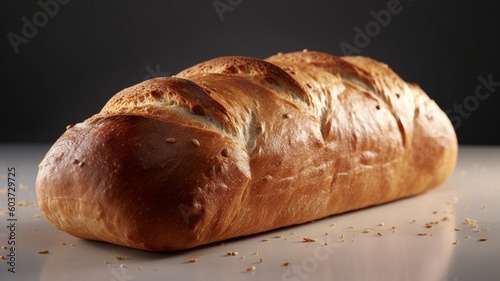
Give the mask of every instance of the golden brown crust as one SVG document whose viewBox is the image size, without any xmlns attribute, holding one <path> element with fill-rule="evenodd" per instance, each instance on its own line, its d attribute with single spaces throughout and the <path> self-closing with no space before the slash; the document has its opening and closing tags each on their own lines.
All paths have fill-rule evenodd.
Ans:
<svg viewBox="0 0 500 281">
<path fill-rule="evenodd" d="M 56 142 L 40 165 L 36 186 L 40 208 L 49 221 L 59 228 L 77 237 L 104 241 L 136 248 L 159 251 L 185 249 L 221 240 L 300 223 L 417 194 L 442 184 L 450 175 L 455 165 L 457 150 L 456 137 L 450 122 L 436 104 L 416 85 L 406 83 L 384 64 L 362 57 L 338 57 L 316 52 L 299 52 L 274 56 L 264 60 L 241 57 L 225 57 L 202 63 L 169 78 L 155 78 L 126 89 L 114 96 L 97 115 L 71 128 Z"/>
</svg>

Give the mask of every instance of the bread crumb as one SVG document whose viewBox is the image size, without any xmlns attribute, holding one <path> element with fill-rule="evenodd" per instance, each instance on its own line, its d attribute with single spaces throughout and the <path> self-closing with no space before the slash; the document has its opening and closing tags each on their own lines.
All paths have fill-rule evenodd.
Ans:
<svg viewBox="0 0 500 281">
<path fill-rule="evenodd" d="M 238 252 L 233 252 L 235 251 L 231 252 L 229 252 L 226 254 L 230 256 L 234 256 L 238 255 Z"/>
<path fill-rule="evenodd" d="M 196 147 L 200 147 L 200 142 L 196 139 L 192 139 L 192 144 Z"/>
<path fill-rule="evenodd" d="M 334 227 L 335 225 L 335 223 L 333 223 L 328 226 Z"/>
<path fill-rule="evenodd" d="M 429 234 L 427 233 L 419 233 L 416 235 L 421 236 L 425 236 Z"/>
<path fill-rule="evenodd" d="M 263 261 L 262 257 L 261 259 L 258 260 L 262 263 Z"/>
<path fill-rule="evenodd" d="M 466 208 L 469 208 L 469 205 L 468 204 L 464 204 L 465 209 Z"/>
<path fill-rule="evenodd" d="M 381 222 L 376 225 L 380 226 L 384 226 L 384 223 Z"/>
<path fill-rule="evenodd" d="M 346 242 L 346 240 L 344 239 L 342 239 L 341 242 Z"/>
<path fill-rule="evenodd" d="M 384 235 L 380 232 L 378 232 L 377 234 L 378 236 L 382 236 Z"/>
<path fill-rule="evenodd" d="M 167 138 L 166 141 L 168 143 L 172 143 L 176 142 L 175 138 Z"/>
<path fill-rule="evenodd" d="M 153 268 L 153 271 L 157 271 L 157 269 L 155 268 Z"/>
<path fill-rule="evenodd" d="M 241 256 L 240 259 L 245 259 L 245 256 Z"/>
<path fill-rule="evenodd" d="M 458 228 L 453 229 L 456 231 L 462 231 L 460 230 L 462 229 Z"/>
<path fill-rule="evenodd" d="M 1 249 L 7 249 L 7 247 L 5 246 L 1 246 Z"/>
<path fill-rule="evenodd" d="M 273 237 L 277 238 L 281 238 L 283 236 L 281 235 L 276 235 Z"/>
<path fill-rule="evenodd" d="M 416 221 L 416 219 L 413 219 L 412 222 L 415 223 Z"/>
<path fill-rule="evenodd" d="M 71 245 L 73 248 L 76 244 L 75 243 L 71 243 Z"/>
<path fill-rule="evenodd" d="M 311 238 L 303 238 L 304 241 L 302 242 L 317 242 L 317 239 Z"/>
<path fill-rule="evenodd" d="M 109 261 L 104 261 L 105 264 L 109 264 Z"/>
<path fill-rule="evenodd" d="M 373 230 L 371 229 L 366 229 L 362 232 L 365 233 L 369 233 Z"/>
<path fill-rule="evenodd" d="M 459 240 L 455 240 L 453 243 L 453 245 L 456 245 L 460 243 Z"/>
<path fill-rule="evenodd" d="M 354 239 L 352 239 L 351 242 L 354 242 Z"/>
<path fill-rule="evenodd" d="M 481 230 L 477 229 L 475 229 L 474 232 L 481 232 Z"/>
<path fill-rule="evenodd" d="M 465 238 L 471 238 L 471 236 L 467 235 L 466 234 Z"/>
<path fill-rule="evenodd" d="M 441 221 L 449 221 L 449 218 L 445 216 L 445 217 L 442 218 Z"/>
<path fill-rule="evenodd" d="M 285 113 L 283 117 L 288 119 L 289 118 L 293 117 L 292 116 L 290 113 L 286 113 L 286 115 Z"/>
<path fill-rule="evenodd" d="M 254 252 L 253 255 L 259 255 L 259 253 L 258 252 Z"/>
<path fill-rule="evenodd" d="M 0 259 L 4 259 L 5 257 L 6 256 L 0 255 Z"/>
<path fill-rule="evenodd" d="M 125 264 L 120 264 L 120 268 L 125 268 Z"/>
<path fill-rule="evenodd" d="M 125 260 L 129 258 L 126 257 L 115 255 L 114 258 L 116 260 Z"/>
<path fill-rule="evenodd" d="M 489 231 L 489 227 L 487 227 L 483 229 L 486 231 Z"/>
<path fill-rule="evenodd" d="M 433 211 L 433 214 L 437 214 L 439 212 L 437 211 Z"/>
<path fill-rule="evenodd" d="M 348 228 L 352 229 L 356 228 L 354 226 L 349 226 Z"/>
<path fill-rule="evenodd" d="M 323 244 L 326 246 L 328 246 L 328 243 L 326 242 Z"/>
<path fill-rule="evenodd" d="M 42 216 L 40 214 L 36 214 L 32 217 L 35 218 L 39 218 Z"/>
<path fill-rule="evenodd" d="M 392 226 L 392 229 L 395 230 L 396 228 L 396 226 Z"/>
<path fill-rule="evenodd" d="M 325 236 L 329 235 L 328 234 L 328 232 L 325 232 Z"/>
<path fill-rule="evenodd" d="M 341 238 L 345 238 L 344 234 L 343 234 L 339 237 Z"/>
<path fill-rule="evenodd" d="M 256 269 L 256 267 L 254 266 L 252 266 L 246 269 L 247 272 L 255 271 Z"/>
<path fill-rule="evenodd" d="M 486 210 L 487 208 L 487 204 L 483 204 L 483 209 Z"/>
<path fill-rule="evenodd" d="M 289 262 L 285 262 L 284 264 L 283 262 L 283 266 L 289 266 L 291 264 Z"/>
<path fill-rule="evenodd" d="M 266 239 L 262 239 L 261 242 L 266 242 L 271 241 L 269 239 L 265 238 Z"/>
<path fill-rule="evenodd" d="M 478 241 L 483 242 L 489 240 L 486 238 L 479 238 Z"/>
<path fill-rule="evenodd" d="M 47 250 L 40 250 L 42 251 L 37 251 L 38 254 L 47 254 L 50 252 Z"/>
<path fill-rule="evenodd" d="M 138 267 L 137 266 L 136 270 L 139 271 L 142 269 Z"/>
<path fill-rule="evenodd" d="M 58 243 L 61 245 L 67 245 L 65 244 L 67 243 L 63 242 Z"/>
<path fill-rule="evenodd" d="M 183 263 L 196 263 L 197 261 L 197 259 L 191 259 L 185 262 Z"/>
<path fill-rule="evenodd" d="M 108 264 L 108 268 L 113 268 L 114 266 L 110 264 Z"/>
</svg>

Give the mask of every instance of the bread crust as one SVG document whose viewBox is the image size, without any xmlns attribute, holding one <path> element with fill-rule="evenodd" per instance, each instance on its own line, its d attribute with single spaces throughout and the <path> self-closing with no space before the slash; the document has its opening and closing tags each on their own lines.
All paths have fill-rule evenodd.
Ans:
<svg viewBox="0 0 500 281">
<path fill-rule="evenodd" d="M 247 235 L 305 222 L 418 194 L 444 183 L 454 169 L 457 155 L 457 141 L 452 125 L 442 110 L 415 84 L 406 83 L 384 64 L 365 57 L 339 57 L 317 52 L 297 52 L 273 56 L 265 60 L 242 57 L 224 57 L 205 62 L 183 71 L 174 77 L 155 78 L 126 89 L 115 95 L 98 114 L 67 130 L 53 146 L 40 164 L 36 185 L 39 205 L 46 218 L 58 228 L 74 236 L 152 251 L 181 250 L 230 238 Z"/>
</svg>

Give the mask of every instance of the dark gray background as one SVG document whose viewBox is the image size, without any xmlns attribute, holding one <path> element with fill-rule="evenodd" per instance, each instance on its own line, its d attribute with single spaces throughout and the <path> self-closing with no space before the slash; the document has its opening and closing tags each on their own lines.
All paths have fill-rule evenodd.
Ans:
<svg viewBox="0 0 500 281">
<path fill-rule="evenodd" d="M 305 48 L 339 55 L 343 54 L 339 45 L 343 42 L 354 45 L 355 27 L 362 29 L 374 19 L 371 13 L 386 9 L 389 1 L 262 1 L 248 0 L 184 1 L 73 1 L 59 5 L 59 10 L 43 24 L 43 14 L 38 20 L 42 22 L 36 33 L 15 53 L 7 35 L 11 32 L 22 36 L 23 16 L 33 23 L 33 16 L 44 10 L 36 1 L 2 1 L 0 9 L 1 33 L 1 83 L 0 142 L 53 142 L 64 132 L 66 125 L 80 122 L 98 112 L 110 97 L 122 89 L 155 75 L 172 75 L 192 65 L 219 56 L 240 55 L 264 58 L 280 52 L 299 51 Z M 387 27 L 382 27 L 361 50 L 360 54 L 388 63 L 404 80 L 417 83 L 445 110 L 451 110 L 460 144 L 500 144 L 499 85 L 490 88 L 491 94 L 486 98 L 486 88 L 482 88 L 483 100 L 475 98 L 475 89 L 480 83 L 478 76 L 500 82 L 500 45 L 499 41 L 500 13 L 499 1 L 446 1 L 400 0 L 401 13 L 393 14 Z M 231 11 L 224 11 L 222 21 L 214 6 L 214 2 L 232 4 Z M 463 113 L 457 113 L 456 106 L 464 106 Z"/>
</svg>

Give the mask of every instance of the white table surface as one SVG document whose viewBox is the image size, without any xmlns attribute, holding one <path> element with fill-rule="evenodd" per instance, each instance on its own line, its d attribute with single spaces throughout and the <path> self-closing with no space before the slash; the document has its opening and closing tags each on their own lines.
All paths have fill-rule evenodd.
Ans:
<svg viewBox="0 0 500 281">
<path fill-rule="evenodd" d="M 16 196 L 19 203 L 28 200 L 27 206 L 17 206 L 15 216 L 16 220 L 16 273 L 9 272 L 9 249 L 0 249 L 0 255 L 6 256 L 0 263 L 0 280 L 72 280 L 117 280 L 363 280 L 424 280 L 429 281 L 500 280 L 500 147 L 460 147 L 459 158 L 455 171 L 447 183 L 438 188 L 421 195 L 374 207 L 331 217 L 305 224 L 174 253 L 157 253 L 131 249 L 110 244 L 79 239 L 58 230 L 42 217 L 34 218 L 41 211 L 32 205 L 36 198 L 35 185 L 38 164 L 48 149 L 49 145 L 38 145 L 0 144 L 0 208 L 6 210 L 8 206 L 6 190 L 8 167 L 16 167 Z M 8 246 L 8 224 L 8 214 L 0 214 L 0 246 Z M 466 218 L 476 220 L 480 232 L 476 232 L 474 227 L 463 223 Z M 303 243 L 301 237 L 316 238 L 317 242 Z M 440 222 L 431 228 L 425 228 L 426 222 Z M 114 255 L 125 256 L 127 260 L 115 260 Z M 237 256 L 226 256 L 231 251 L 239 252 Z M 49 250 L 49 254 L 36 254 L 41 250 Z M 252 266 L 257 267 L 252 273 L 245 270 Z M 479 242 L 478 238 L 488 238 L 486 242 Z M 197 263 L 184 263 L 195 258 Z M 373 230 L 368 233 L 362 232 L 367 228 Z M 261 242 L 265 238 L 269 238 L 269 242 Z M 417 236 L 425 232 L 427 236 Z M 342 242 L 342 233 L 346 242 Z"/>
</svg>

